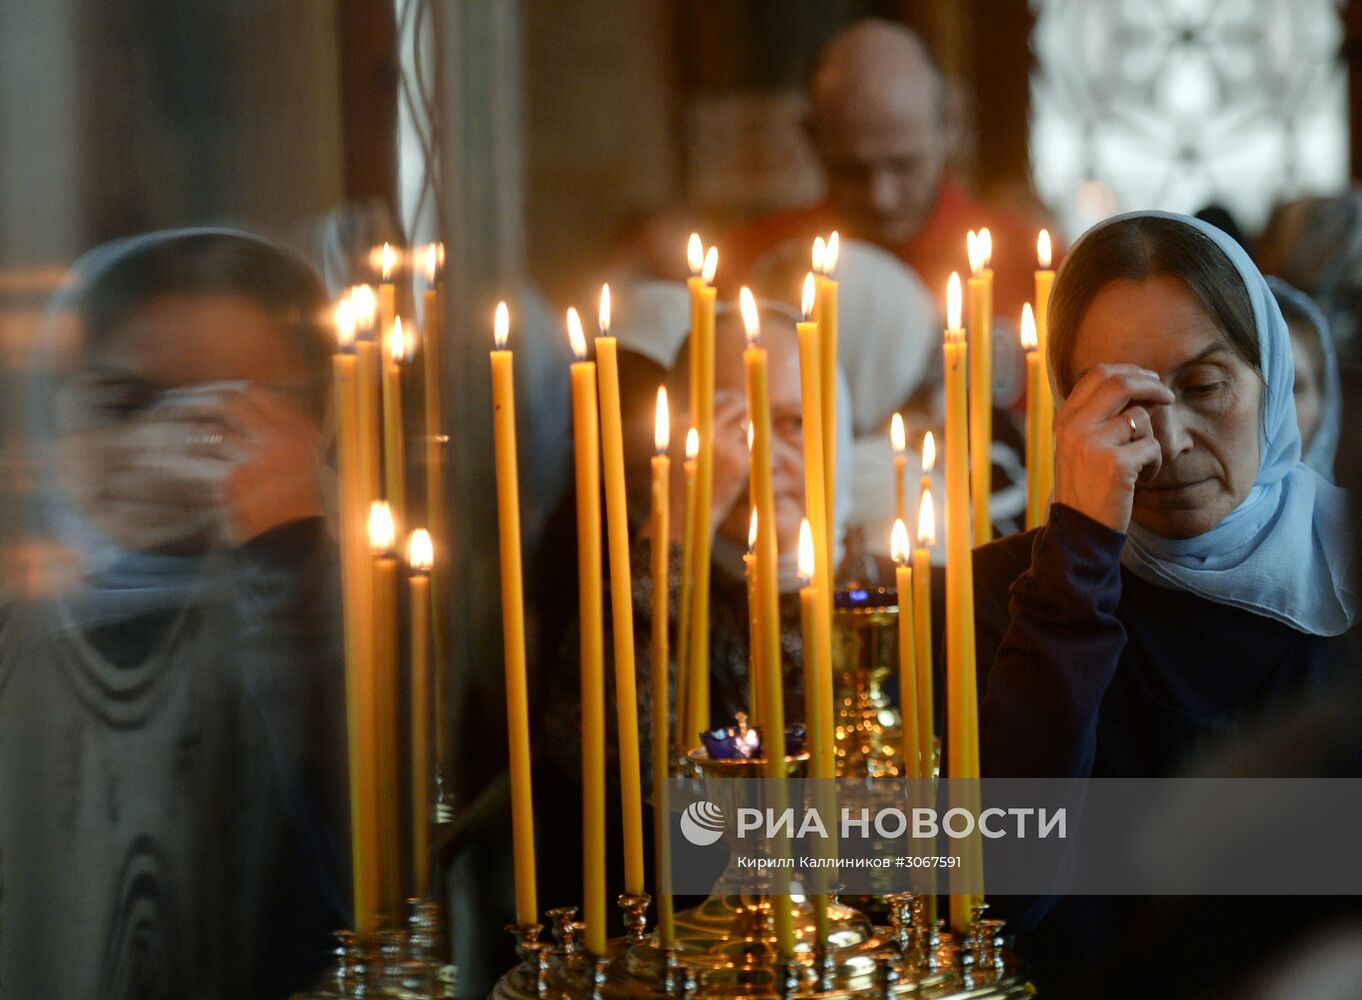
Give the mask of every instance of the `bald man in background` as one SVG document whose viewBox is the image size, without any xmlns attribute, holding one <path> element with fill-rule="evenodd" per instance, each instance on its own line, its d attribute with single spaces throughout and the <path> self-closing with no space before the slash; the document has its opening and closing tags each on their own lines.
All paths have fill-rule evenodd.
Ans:
<svg viewBox="0 0 1362 1000">
<path fill-rule="evenodd" d="M 725 276 L 743 276 L 764 252 L 790 239 L 809 239 L 832 230 L 877 244 L 911 267 L 937 296 L 942 296 L 951 270 L 966 271 L 966 231 L 988 227 L 994 240 L 995 312 L 1015 317 L 1032 293 L 1036 228 L 971 198 L 954 175 L 950 163 L 960 124 L 948 98 L 943 76 L 920 38 L 901 24 L 872 18 L 854 23 L 832 37 L 820 52 L 809 86 L 809 135 L 826 175 L 827 195 L 819 205 L 760 220 L 734 232 L 723 243 Z"/>
</svg>

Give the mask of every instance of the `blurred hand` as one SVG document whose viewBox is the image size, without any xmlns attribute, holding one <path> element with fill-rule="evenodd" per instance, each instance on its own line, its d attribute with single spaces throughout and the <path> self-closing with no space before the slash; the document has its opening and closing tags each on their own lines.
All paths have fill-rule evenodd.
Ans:
<svg viewBox="0 0 1362 1000">
<path fill-rule="evenodd" d="M 321 431 L 314 421 L 283 394 L 255 385 L 234 383 L 195 388 L 167 401 L 161 417 L 173 428 L 183 451 L 177 478 L 189 495 L 215 507 L 219 528 L 218 543 L 241 544 L 283 524 L 322 514 L 321 465 Z"/>
<path fill-rule="evenodd" d="M 1055 477 L 1053 501 L 1074 508 L 1115 531 L 1125 533 L 1129 525 L 1136 483 L 1151 480 L 1158 472 L 1162 461 L 1160 445 L 1151 428 L 1150 407 L 1171 404 L 1175 397 L 1154 372 L 1131 365 L 1097 365 L 1084 374 L 1055 415 Z"/>
</svg>

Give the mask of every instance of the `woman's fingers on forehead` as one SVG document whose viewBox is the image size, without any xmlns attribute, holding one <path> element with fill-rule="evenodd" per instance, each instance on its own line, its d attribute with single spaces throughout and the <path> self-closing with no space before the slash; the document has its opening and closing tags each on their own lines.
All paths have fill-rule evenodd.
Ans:
<svg viewBox="0 0 1362 1000">
<path fill-rule="evenodd" d="M 1098 366 L 1088 371 L 1069 398 L 1073 406 L 1094 407 L 1099 410 L 1098 419 L 1103 419 L 1126 408 L 1133 402 L 1158 404 L 1173 402 L 1174 395 L 1153 372 L 1134 366 Z"/>
</svg>

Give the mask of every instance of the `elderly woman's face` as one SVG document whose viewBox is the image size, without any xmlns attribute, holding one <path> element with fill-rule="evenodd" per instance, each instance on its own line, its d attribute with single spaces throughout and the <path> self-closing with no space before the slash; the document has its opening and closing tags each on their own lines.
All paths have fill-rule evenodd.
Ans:
<svg viewBox="0 0 1362 1000">
<path fill-rule="evenodd" d="M 1076 334 L 1070 368 L 1075 383 L 1089 369 L 1098 364 L 1133 364 L 1154 372 L 1176 397 L 1173 404 L 1150 406 L 1152 429 L 1162 451 L 1162 464 L 1156 476 L 1136 486 L 1131 519 L 1144 528 L 1167 538 L 1190 538 L 1213 528 L 1245 499 L 1259 471 L 1262 383 L 1254 370 L 1231 349 L 1229 341 L 1184 282 L 1168 275 L 1140 281 L 1120 280 L 1109 284 L 1093 299 Z"/>
</svg>

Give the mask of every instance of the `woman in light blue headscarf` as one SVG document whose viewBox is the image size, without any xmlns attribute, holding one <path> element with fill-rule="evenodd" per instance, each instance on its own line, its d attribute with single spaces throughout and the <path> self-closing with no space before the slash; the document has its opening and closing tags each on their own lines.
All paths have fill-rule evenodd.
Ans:
<svg viewBox="0 0 1362 1000">
<path fill-rule="evenodd" d="M 1302 437 L 1302 461 L 1330 481 L 1334 481 L 1334 467 L 1341 429 L 1342 403 L 1341 382 L 1335 347 L 1327 319 L 1312 299 L 1306 294 L 1278 277 L 1268 276 L 1266 280 L 1282 312 L 1291 335 L 1295 372 L 1294 393 L 1298 422 Z"/>
<path fill-rule="evenodd" d="M 975 564 L 981 767 L 984 777 L 1161 777 L 1181 773 L 1210 745 L 1290 706 L 1302 694 L 1318 690 L 1348 661 L 1345 634 L 1356 621 L 1346 494 L 1303 463 L 1293 398 L 1293 362 L 1288 328 L 1266 282 L 1239 246 L 1215 228 L 1183 216 L 1144 211 L 1109 219 L 1074 244 L 1057 276 L 1049 311 L 1049 358 L 1056 401 L 1054 489 L 1046 525 L 978 549 Z M 1045 988 L 1103 950 L 1117 918 L 1115 901 L 1054 897 L 1012 902 L 1011 915 Z"/>
<path fill-rule="evenodd" d="M 0 877 L 0 979 L 15 996 L 285 997 L 312 985 L 329 959 L 331 931 L 344 923 L 344 718 L 335 551 L 323 515 L 323 440 L 332 338 L 325 286 L 307 263 L 281 246 L 249 234 L 218 228 L 150 233 L 97 248 L 78 261 L 54 302 L 34 351 L 29 393 L 32 508 L 22 530 L 64 568 L 49 588 L 0 601 Z"/>
</svg>

